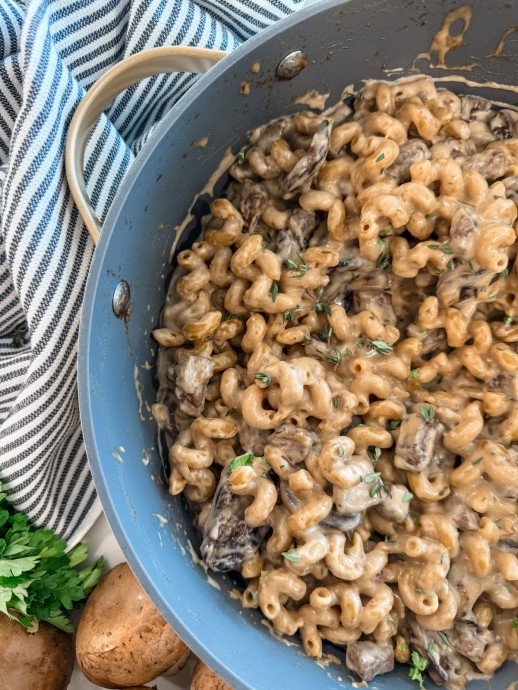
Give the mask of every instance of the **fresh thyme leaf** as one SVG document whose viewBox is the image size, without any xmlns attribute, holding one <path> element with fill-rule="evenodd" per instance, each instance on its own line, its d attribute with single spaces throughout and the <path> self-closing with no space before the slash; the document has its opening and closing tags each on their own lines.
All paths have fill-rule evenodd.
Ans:
<svg viewBox="0 0 518 690">
<path fill-rule="evenodd" d="M 401 424 L 402 420 L 400 419 L 392 419 L 394 420 L 390 420 L 388 426 L 390 430 L 394 430 L 398 428 Z"/>
<path fill-rule="evenodd" d="M 261 237 L 263 238 L 262 243 L 262 248 L 264 249 L 268 249 L 272 242 L 271 236 L 267 233 L 266 233 Z"/>
<path fill-rule="evenodd" d="M 227 311 L 224 314 L 222 321 L 224 321 L 222 322 L 228 321 L 234 318 L 236 318 L 234 315 Z"/>
<path fill-rule="evenodd" d="M 499 275 L 499 278 L 506 278 L 509 274 L 509 273 L 508 269 L 504 269 Z"/>
<path fill-rule="evenodd" d="M 242 166 L 244 164 L 245 160 L 245 151 L 243 150 L 241 150 L 238 154 L 235 160 L 235 161 L 238 166 Z"/>
<path fill-rule="evenodd" d="M 330 339 L 333 332 L 332 326 L 329 324 L 327 327 L 318 334 L 319 338 L 323 341 L 326 341 Z"/>
<path fill-rule="evenodd" d="M 285 260 L 286 267 L 290 270 L 294 270 L 299 271 L 299 273 L 290 277 L 295 278 L 304 277 L 308 269 L 307 263 L 305 259 L 298 253 L 297 256 L 299 263 L 290 258 Z"/>
<path fill-rule="evenodd" d="M 388 494 L 390 491 L 388 486 L 382 483 L 375 483 L 371 488 L 369 492 L 370 496 L 374 497 L 378 494 L 384 491 Z"/>
<path fill-rule="evenodd" d="M 419 369 L 412 369 L 408 378 L 409 379 L 413 379 L 418 378 L 420 374 Z"/>
<path fill-rule="evenodd" d="M 230 416 L 236 412 L 235 408 L 229 408 L 227 411 L 225 416 L 227 417 Z"/>
<path fill-rule="evenodd" d="M 517 616 L 513 618 L 512 623 L 512 628 L 514 629 L 518 629 L 518 616 Z"/>
<path fill-rule="evenodd" d="M 331 308 L 328 304 L 322 303 L 318 303 L 312 307 L 311 306 L 311 310 L 313 310 L 317 312 L 318 313 L 325 313 L 331 315 Z"/>
<path fill-rule="evenodd" d="M 374 464 L 376 464 L 379 460 L 381 456 L 381 448 L 377 446 L 374 446 L 370 447 L 368 452 L 372 459 Z"/>
<path fill-rule="evenodd" d="M 439 631 L 437 633 L 441 640 L 450 647 L 452 646 L 450 641 L 448 637 L 445 632 Z"/>
<path fill-rule="evenodd" d="M 383 272 L 389 272 L 392 266 L 392 260 L 391 256 L 385 253 L 381 253 L 377 260 L 377 268 Z"/>
<path fill-rule="evenodd" d="M 345 453 L 344 448 L 342 446 L 338 446 L 338 453 L 339 457 L 344 457 Z"/>
<path fill-rule="evenodd" d="M 332 401 L 334 409 L 338 409 L 339 408 L 340 400 L 340 396 L 337 395 L 332 398 Z"/>
<path fill-rule="evenodd" d="M 453 250 L 451 247 L 447 246 L 442 246 L 441 249 L 443 252 L 449 255 L 451 255 L 453 254 Z"/>
<path fill-rule="evenodd" d="M 419 413 L 422 418 L 426 423 L 430 423 L 435 416 L 435 410 L 433 406 L 429 405 L 421 405 L 419 408 Z"/>
<path fill-rule="evenodd" d="M 391 353 L 393 351 L 393 347 L 385 341 L 381 339 L 372 340 L 369 346 L 370 349 L 375 349 L 379 354 L 384 355 Z"/>
<path fill-rule="evenodd" d="M 277 296 L 279 291 L 279 287 L 278 283 L 274 281 L 272 284 L 271 293 L 271 298 L 274 303 Z"/>
<path fill-rule="evenodd" d="M 426 219 L 430 221 L 430 223 L 434 224 L 437 220 L 438 219 L 438 215 L 436 214 L 427 214 L 426 217 Z"/>
<path fill-rule="evenodd" d="M 482 463 L 483 457 L 481 456 L 473 460 L 471 464 L 474 466 L 478 465 L 481 461 Z"/>
<path fill-rule="evenodd" d="M 254 372 L 254 377 L 255 379 L 260 381 L 266 385 L 266 386 L 270 386 L 272 382 L 272 379 L 270 375 L 264 372 Z"/>
<path fill-rule="evenodd" d="M 447 270 L 449 271 L 453 271 L 455 267 L 455 261 L 454 259 L 450 259 L 447 264 Z"/>
<path fill-rule="evenodd" d="M 433 250 L 438 250 L 440 249 L 440 245 L 438 244 L 429 244 L 431 245 L 427 245 L 427 247 Z"/>
<path fill-rule="evenodd" d="M 69 612 L 84 605 L 86 599 L 100 578 L 105 560 L 99 559 L 93 566 L 77 567 L 86 560 L 88 547 L 81 543 L 68 551 L 66 542 L 51 531 L 42 529 L 30 523 L 28 518 L 9 504 L 0 481 L 0 612 L 27 628 L 35 626 L 38 621 L 45 621 L 67 632 L 73 632 L 74 628 L 69 618 Z"/>
<path fill-rule="evenodd" d="M 376 161 L 376 162 L 380 162 L 380 161 L 384 160 L 385 156 L 385 155 L 383 152 L 377 156 Z"/>
<path fill-rule="evenodd" d="M 282 555 L 289 561 L 296 563 L 300 561 L 301 557 L 297 552 L 293 551 L 289 551 L 283 552 Z"/>
<path fill-rule="evenodd" d="M 428 665 L 428 661 L 423 657 L 416 651 L 412 651 L 411 660 L 413 665 L 408 674 L 410 679 L 415 680 L 419 683 L 420 690 L 424 690 L 424 679 L 422 674 L 426 669 Z"/>
<path fill-rule="evenodd" d="M 251 466 L 256 456 L 249 452 L 236 457 L 236 458 L 230 462 L 229 467 L 229 473 L 233 472 L 237 467 L 246 466 Z"/>
<path fill-rule="evenodd" d="M 329 358 L 329 360 L 332 364 L 336 366 L 339 362 L 341 360 L 342 356 L 341 352 L 335 347 L 333 353 Z"/>
<path fill-rule="evenodd" d="M 338 266 L 345 267 L 350 260 L 351 258 L 351 256 L 347 254 L 340 259 Z"/>
<path fill-rule="evenodd" d="M 363 477 L 363 481 L 366 483 L 371 483 L 377 479 L 381 476 L 381 472 L 371 472 L 373 473 L 369 473 Z"/>
<path fill-rule="evenodd" d="M 506 315 L 505 317 L 504 315 L 503 321 L 505 325 L 511 325 L 513 321 L 513 317 Z"/>
<path fill-rule="evenodd" d="M 285 323 L 289 323 L 295 320 L 295 315 L 294 310 L 287 310 L 283 312 L 283 320 Z"/>
</svg>

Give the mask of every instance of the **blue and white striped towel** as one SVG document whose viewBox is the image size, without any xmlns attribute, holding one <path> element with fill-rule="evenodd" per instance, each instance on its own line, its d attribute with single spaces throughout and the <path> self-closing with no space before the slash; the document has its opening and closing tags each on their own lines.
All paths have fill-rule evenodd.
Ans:
<svg viewBox="0 0 518 690">
<path fill-rule="evenodd" d="M 0 0 L 0 188 L 0 476 L 6 483 L 15 505 L 40 525 L 45 525 L 76 542 L 86 531 L 100 511 L 88 466 L 80 429 L 76 385 L 76 346 L 82 297 L 93 247 L 67 189 L 64 167 L 64 148 L 68 124 L 83 94 L 105 70 L 124 57 L 153 46 L 183 44 L 229 50 L 268 25 L 295 10 L 304 0 L 32 0 L 27 3 L 11 0 Z M 87 187 L 99 216 L 103 220 L 124 174 L 153 127 L 194 81 L 193 75 L 163 75 L 140 83 L 120 96 L 96 126 L 86 156 Z"/>
</svg>

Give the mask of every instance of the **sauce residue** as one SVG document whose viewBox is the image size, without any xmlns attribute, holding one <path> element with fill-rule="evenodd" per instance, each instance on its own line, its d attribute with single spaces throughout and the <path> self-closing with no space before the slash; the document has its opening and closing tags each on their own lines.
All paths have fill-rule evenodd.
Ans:
<svg viewBox="0 0 518 690">
<path fill-rule="evenodd" d="M 194 147 L 201 148 L 205 148 L 207 145 L 209 141 L 209 136 L 207 135 L 197 140 L 193 141 L 191 145 Z"/>
<path fill-rule="evenodd" d="M 146 419 L 142 413 L 143 402 L 142 393 L 144 389 L 144 385 L 140 382 L 138 377 L 139 373 L 138 367 L 136 364 L 134 367 L 134 384 L 137 396 L 138 404 L 139 417 L 142 422 Z"/>
<path fill-rule="evenodd" d="M 513 25 L 506 30 L 503 34 L 494 52 L 490 53 L 489 57 L 503 57 L 503 52 L 507 38 L 513 33 L 518 31 L 518 25 Z"/>
<path fill-rule="evenodd" d="M 311 108 L 318 110 L 324 110 L 326 102 L 329 97 L 330 93 L 326 93 L 322 94 L 315 90 L 309 90 L 304 94 L 295 98 L 293 101 L 294 104 L 301 104 L 306 105 Z"/>
<path fill-rule="evenodd" d="M 251 82 L 249 81 L 244 81 L 240 83 L 240 87 L 239 92 L 242 95 L 249 95 L 251 91 Z"/>
<path fill-rule="evenodd" d="M 117 446 L 112 449 L 112 456 L 113 456 L 115 460 L 121 464 L 124 464 L 124 462 L 121 454 L 126 452 L 125 448 L 121 445 Z"/>
<path fill-rule="evenodd" d="M 252 64 L 251 71 L 251 72 L 255 74 L 259 74 L 261 69 L 261 66 L 260 61 L 256 61 Z"/>
<path fill-rule="evenodd" d="M 187 540 L 187 547 L 192 560 L 194 564 L 199 565 L 204 570 L 205 574 L 208 584 L 218 590 L 221 590 L 221 585 L 213 578 L 208 574 L 208 567 L 206 563 L 199 557 L 190 540 Z"/>
</svg>

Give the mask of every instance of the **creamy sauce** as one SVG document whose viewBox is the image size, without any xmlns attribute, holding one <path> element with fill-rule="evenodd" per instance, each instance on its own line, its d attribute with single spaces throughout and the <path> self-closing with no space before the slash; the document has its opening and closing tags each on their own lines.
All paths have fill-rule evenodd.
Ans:
<svg viewBox="0 0 518 690">
<path fill-rule="evenodd" d="M 252 64 L 251 71 L 251 72 L 255 74 L 259 74 L 261 70 L 261 65 L 260 61 L 256 61 Z"/>
<path fill-rule="evenodd" d="M 221 590 L 221 585 L 212 577 L 208 573 L 208 568 L 206 564 L 198 555 L 190 540 L 187 540 L 187 547 L 192 560 L 194 564 L 200 566 L 204 570 L 207 581 L 209 585 L 218 590 Z"/>
<path fill-rule="evenodd" d="M 148 450 L 143 448 L 142 452 L 141 459 L 144 466 L 148 466 L 151 460 L 151 456 Z"/>
<path fill-rule="evenodd" d="M 161 528 L 165 527 L 168 523 L 168 519 L 165 517 L 159 514 L 152 514 L 152 517 L 154 517 L 158 520 L 159 524 L 159 528 Z"/>
<path fill-rule="evenodd" d="M 330 93 L 321 93 L 315 90 L 310 90 L 302 95 L 295 98 L 293 101 L 294 104 L 301 104 L 306 105 L 312 109 L 321 110 L 325 109 L 326 102 L 329 97 Z"/>
<path fill-rule="evenodd" d="M 208 181 L 199 194 L 196 195 L 190 208 L 193 209 L 198 199 L 205 194 L 212 195 L 216 183 L 220 178 L 229 168 L 235 158 L 235 153 L 234 155 L 229 147 L 225 152 L 221 161 L 210 177 Z M 179 226 L 175 226 L 175 238 L 172 244 L 169 257 L 170 264 L 174 257 L 178 243 L 185 229 L 195 219 L 191 209 Z"/>
<path fill-rule="evenodd" d="M 144 389 L 144 385 L 139 381 L 139 370 L 137 365 L 135 365 L 133 374 L 135 390 L 137 395 L 138 405 L 139 417 L 141 421 L 145 421 L 145 418 L 142 412 L 143 404 L 143 400 L 142 393 Z"/>
</svg>

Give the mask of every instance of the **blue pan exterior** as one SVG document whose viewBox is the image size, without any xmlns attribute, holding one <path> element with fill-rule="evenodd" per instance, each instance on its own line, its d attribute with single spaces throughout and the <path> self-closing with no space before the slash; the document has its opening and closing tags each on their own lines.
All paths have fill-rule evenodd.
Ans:
<svg viewBox="0 0 518 690">
<path fill-rule="evenodd" d="M 404 75 L 416 54 L 426 50 L 446 11 L 461 3 L 440 0 L 426 3 L 402 0 L 344 1 L 331 0 L 309 7 L 253 38 L 197 82 L 157 128 L 121 186 L 106 222 L 92 264 L 84 301 L 79 348 L 79 394 L 84 435 L 94 478 L 107 517 L 130 565 L 161 612 L 197 654 L 238 690 L 352 689 L 352 679 L 343 665 L 324 668 L 305 657 L 296 640 L 290 647 L 272 637 L 256 611 L 244 611 L 228 592 L 235 585 L 229 576 L 207 576 L 202 567 L 192 561 L 189 543 L 195 549 L 199 542 L 182 499 L 169 496 L 166 486 L 163 455 L 149 408 L 155 399 L 154 361 L 157 348 L 149 333 L 157 326 L 171 270 L 168 257 L 176 226 L 182 221 L 195 196 L 215 170 L 228 146 L 236 153 L 246 139 L 242 133 L 274 117 L 305 108 L 292 102 L 309 89 L 330 93 L 329 104 L 338 100 L 345 85 L 367 78 L 383 78 L 382 66 L 405 68 L 391 77 Z M 467 44 L 451 54 L 452 64 L 470 64 L 475 56 L 490 55 L 505 29 L 515 22 L 516 4 L 503 0 L 477 1 Z M 516 84 L 517 41 L 505 48 L 511 59 L 488 58 L 466 76 L 477 83 L 492 79 Z M 274 79 L 276 65 L 289 51 L 304 48 L 311 64 L 292 81 L 280 82 Z M 114 317 L 111 306 L 113 290 L 122 278 L 129 282 L 132 294 L 131 315 L 127 323 Z M 408 669 L 402 668 L 370 684 L 381 690 L 403 690 L 417 687 L 407 676 Z M 508 664 L 491 683 L 473 682 L 469 690 L 503 690 L 518 677 L 518 667 Z M 481 90 L 480 94 L 509 101 L 509 94 Z M 239 95 L 240 84 L 245 80 L 251 82 L 251 95 Z M 204 150 L 190 145 L 208 134 L 210 140 Z M 423 60 L 418 68 L 435 76 L 446 76 L 450 72 L 428 70 Z M 196 203 L 196 214 L 207 213 L 206 199 Z M 180 249 L 194 240 L 194 232 L 184 234 Z M 249 68 L 259 60 L 262 72 L 256 76 Z M 474 92 L 473 88 L 455 84 L 455 91 Z M 427 680 L 427 690 L 437 687 Z"/>
</svg>

